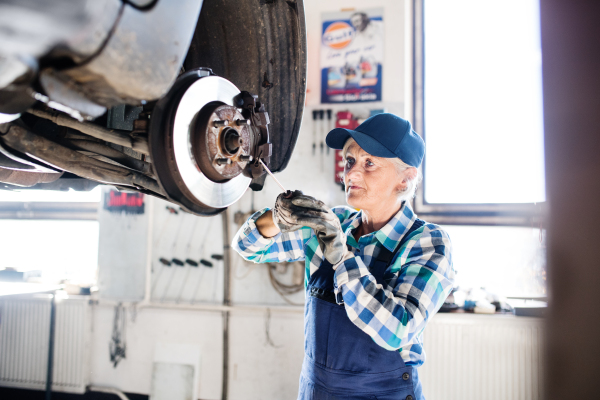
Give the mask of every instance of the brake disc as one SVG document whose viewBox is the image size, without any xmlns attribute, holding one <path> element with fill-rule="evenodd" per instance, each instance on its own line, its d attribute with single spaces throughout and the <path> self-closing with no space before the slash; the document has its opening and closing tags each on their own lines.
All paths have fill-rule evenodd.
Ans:
<svg viewBox="0 0 600 400">
<path fill-rule="evenodd" d="M 240 91 L 228 80 L 211 74 L 209 70 L 201 69 L 187 72 L 180 76 L 168 94 L 157 103 L 152 115 L 150 127 L 150 152 L 159 182 L 170 200 L 197 214 L 206 215 L 215 215 L 235 202 L 244 194 L 252 179 L 242 173 L 252 158 L 250 154 L 254 146 L 251 127 L 238 108 L 234 106 L 235 99 L 240 96 Z"/>
</svg>

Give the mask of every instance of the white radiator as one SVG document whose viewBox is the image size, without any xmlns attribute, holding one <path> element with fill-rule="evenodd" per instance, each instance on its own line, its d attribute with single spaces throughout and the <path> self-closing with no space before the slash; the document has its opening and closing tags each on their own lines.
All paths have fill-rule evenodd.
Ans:
<svg viewBox="0 0 600 400">
<path fill-rule="evenodd" d="M 0 298 L 0 386 L 40 390 L 44 390 L 46 383 L 51 303 L 49 295 L 24 298 Z M 84 393 L 88 383 L 89 371 L 90 318 L 88 300 L 84 297 L 57 300 L 55 327 L 55 336 L 52 391 Z"/>
<path fill-rule="evenodd" d="M 542 399 L 543 359 L 542 345 L 543 333 L 543 319 L 495 315 L 451 314 L 437 314 L 428 324 L 424 333 L 424 347 L 426 351 L 426 362 L 418 371 L 423 383 L 425 397 L 429 400 L 533 400 Z"/>
</svg>

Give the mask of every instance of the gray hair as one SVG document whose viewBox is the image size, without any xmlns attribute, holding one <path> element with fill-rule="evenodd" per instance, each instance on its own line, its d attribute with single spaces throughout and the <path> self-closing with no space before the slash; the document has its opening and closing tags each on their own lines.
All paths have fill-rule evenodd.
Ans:
<svg viewBox="0 0 600 400">
<path fill-rule="evenodd" d="M 422 176 L 421 172 L 417 167 L 417 173 L 413 179 L 406 178 L 407 186 L 405 190 L 398 192 L 398 201 L 409 201 L 415 196 L 418 185 L 422 181 Z M 388 158 L 394 165 L 399 176 L 401 172 L 402 172 L 409 168 L 414 168 L 404 162 L 399 158 Z M 354 143 L 356 143 L 353 138 L 346 139 L 346 141 L 342 150 L 342 156 L 345 161 L 348 148 Z"/>
</svg>

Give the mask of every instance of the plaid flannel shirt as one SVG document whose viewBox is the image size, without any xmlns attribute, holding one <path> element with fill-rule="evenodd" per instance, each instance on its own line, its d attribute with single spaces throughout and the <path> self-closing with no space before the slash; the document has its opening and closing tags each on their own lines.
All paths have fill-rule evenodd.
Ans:
<svg viewBox="0 0 600 400">
<path fill-rule="evenodd" d="M 339 304 L 342 298 L 348 316 L 353 323 L 372 338 L 379 345 L 389 350 L 398 350 L 407 365 L 420 366 L 425 360 L 421 335 L 428 320 L 438 311 L 453 287 L 454 275 L 452 264 L 450 238 L 438 225 L 428 223 L 412 232 L 403 245 L 397 249 L 400 241 L 415 221 L 416 216 L 410 207 L 405 203 L 394 217 L 380 230 L 363 236 L 356 241 L 351 233 L 361 224 L 361 212 L 344 206 L 332 208 L 341 221 L 342 230 L 347 234 L 347 243 L 354 256 L 336 266 L 334 281 L 334 291 Z M 241 256 L 256 263 L 306 260 L 306 281 L 319 267 L 323 259 L 323 253 L 311 228 L 305 227 L 295 232 L 281 233 L 271 238 L 264 238 L 256 228 L 255 222 L 268 208 L 253 214 L 235 236 L 232 245 Z M 396 253 L 384 276 L 384 285 L 378 284 L 369 269 L 381 246 Z"/>
</svg>

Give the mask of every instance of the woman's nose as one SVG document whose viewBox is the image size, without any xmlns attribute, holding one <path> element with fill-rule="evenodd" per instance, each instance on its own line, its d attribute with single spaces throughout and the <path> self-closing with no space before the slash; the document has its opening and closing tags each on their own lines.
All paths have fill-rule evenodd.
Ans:
<svg viewBox="0 0 600 400">
<path fill-rule="evenodd" d="M 354 167 L 347 171 L 346 172 L 346 178 L 351 180 L 355 180 L 359 179 L 361 174 L 358 167 L 356 166 L 354 166 Z"/>
</svg>

